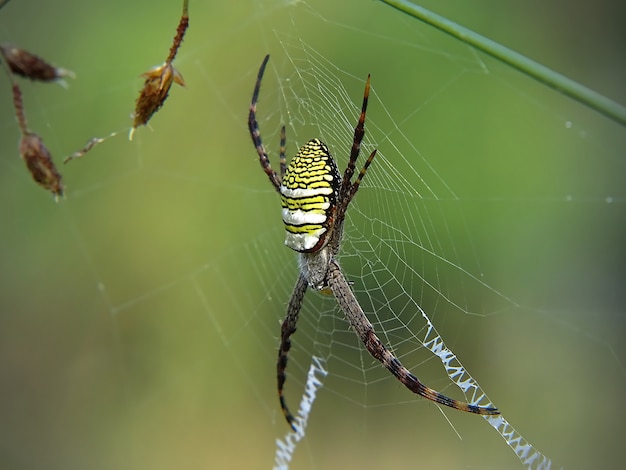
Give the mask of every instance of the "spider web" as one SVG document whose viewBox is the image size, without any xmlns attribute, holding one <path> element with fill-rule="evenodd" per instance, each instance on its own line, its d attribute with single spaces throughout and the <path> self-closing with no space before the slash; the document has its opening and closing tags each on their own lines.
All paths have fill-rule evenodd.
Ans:
<svg viewBox="0 0 626 470">
<path fill-rule="evenodd" d="M 68 89 L 20 81 L 29 125 L 43 137 L 63 175 L 68 195 L 57 205 L 31 181 L 16 153 L 17 133 L 5 78 L 0 83 L 0 125 L 2 237 L 0 343 L 3 374 L 2 455 L 10 468 L 187 468 L 266 468 L 281 461 L 293 468 L 461 467 L 517 468 L 534 455 L 533 468 L 551 459 L 553 467 L 617 468 L 622 437 L 620 400 L 626 390 L 624 286 L 625 142 L 624 128 L 378 2 L 243 2 L 190 6 L 190 28 L 175 63 L 188 87 L 172 89 L 163 109 L 129 143 L 125 137 L 142 72 L 165 59 L 181 11 L 177 1 L 156 10 L 144 2 L 89 4 L 67 0 L 33 7 L 32 2 L 9 2 L 0 12 L 0 40 L 12 42 L 78 74 Z M 277 161 L 280 124 L 287 124 L 288 156 L 314 135 L 325 141 L 344 169 L 368 72 L 373 76 L 363 152 L 379 151 L 348 213 L 340 264 L 380 337 L 412 372 L 428 385 L 453 398 L 472 401 L 484 395 L 500 409 L 511 427 L 447 409 L 412 395 L 368 354 L 330 297 L 308 291 L 293 342 L 285 389 L 291 409 L 305 404 L 306 426 L 296 440 L 290 435 L 276 399 L 275 366 L 280 324 L 298 272 L 295 254 L 283 246 L 278 197 L 260 169 L 246 129 L 247 109 L 259 64 L 265 53 L 272 54 L 257 107 L 261 132 L 273 163 Z M 485 2 L 447 3 L 442 14 L 500 40 L 623 103 L 624 62 L 617 50 L 620 13 L 568 11 L 573 30 L 554 31 L 558 10 L 508 1 L 506 10 Z M 121 133 L 65 167 L 60 161 L 94 137 L 113 132 Z M 435 339 L 437 334 L 469 375 L 450 375 L 445 368 L 458 366 Z M 596 44 L 574 47 L 584 26 Z M 471 377 L 477 388 L 464 392 L 454 383 Z"/>
</svg>

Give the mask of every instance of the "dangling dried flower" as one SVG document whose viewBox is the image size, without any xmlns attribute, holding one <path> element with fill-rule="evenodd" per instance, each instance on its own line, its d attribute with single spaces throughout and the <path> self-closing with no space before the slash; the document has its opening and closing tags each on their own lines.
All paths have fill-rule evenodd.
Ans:
<svg viewBox="0 0 626 470">
<path fill-rule="evenodd" d="M 20 142 L 19 149 L 21 156 L 25 161 L 28 168 L 34 180 L 41 186 L 54 194 L 56 199 L 63 196 L 63 191 L 62 178 L 56 169 L 52 160 L 50 153 L 44 145 L 42 140 L 36 133 L 30 132 L 23 135 Z"/>
<path fill-rule="evenodd" d="M 172 63 L 183 40 L 184 36 L 189 24 L 188 7 L 188 0 L 184 0 L 183 5 L 183 12 L 168 56 L 163 65 L 154 67 L 141 75 L 145 80 L 144 85 L 136 102 L 136 106 L 133 115 L 133 126 L 130 131 L 129 138 L 131 141 L 136 128 L 147 123 L 152 116 L 163 104 L 168 95 L 171 86 L 173 82 L 185 87 L 185 84 L 181 74 L 173 67 Z"/>
<path fill-rule="evenodd" d="M 68 86 L 63 79 L 65 77 L 75 78 L 75 74 L 71 71 L 61 68 L 53 66 L 40 57 L 6 42 L 0 45 L 0 53 L 13 73 L 33 80 L 48 82 L 56 81 L 64 87 Z"/>
<path fill-rule="evenodd" d="M 132 140 L 135 129 L 141 125 L 145 125 L 156 111 L 161 107 L 168 96 L 169 90 L 173 82 L 185 87 L 183 79 L 179 72 L 168 62 L 163 65 L 152 69 L 140 75 L 146 78 L 143 88 L 136 102 L 136 108 L 133 117 L 133 125 L 128 138 Z"/>
<path fill-rule="evenodd" d="M 22 96 L 21 91 L 17 83 L 13 82 L 12 86 L 14 107 L 15 107 L 16 116 L 22 135 L 19 146 L 19 152 L 34 180 L 41 186 L 54 194 L 56 200 L 63 195 L 63 191 L 62 178 L 56 169 L 50 153 L 45 146 L 41 138 L 35 133 L 28 129 L 23 107 Z"/>
</svg>

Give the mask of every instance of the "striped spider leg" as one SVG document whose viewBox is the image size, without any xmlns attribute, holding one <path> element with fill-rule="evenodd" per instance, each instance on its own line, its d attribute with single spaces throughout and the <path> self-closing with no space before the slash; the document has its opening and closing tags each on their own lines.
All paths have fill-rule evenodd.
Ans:
<svg viewBox="0 0 626 470">
<path fill-rule="evenodd" d="M 248 121 L 249 132 L 258 155 L 261 166 L 281 198 L 282 216 L 286 232 L 285 244 L 299 254 L 300 273 L 287 307 L 287 314 L 282 324 L 277 366 L 277 383 L 279 400 L 284 416 L 291 427 L 295 430 L 295 419 L 289 410 L 283 393 L 288 355 L 291 345 L 291 336 L 296 330 L 297 321 L 307 288 L 320 291 L 331 291 L 348 321 L 372 356 L 412 392 L 437 403 L 459 410 L 484 415 L 495 415 L 500 413 L 496 408 L 473 405 L 447 397 L 425 385 L 403 365 L 380 340 L 352 291 L 336 260 L 340 247 L 346 210 L 359 188 L 360 184 L 376 154 L 376 150 L 372 151 L 356 178 L 352 181 L 365 132 L 364 127 L 370 87 L 370 76 L 366 81 L 360 117 L 354 131 L 354 137 L 347 166 L 342 178 L 328 148 L 321 140 L 314 138 L 305 143 L 287 166 L 285 158 L 285 127 L 281 127 L 280 148 L 280 174 L 272 169 L 268 155 L 264 147 L 256 118 L 256 107 L 262 79 L 269 59 L 269 55 L 264 58 L 259 70 L 252 97 Z"/>
</svg>

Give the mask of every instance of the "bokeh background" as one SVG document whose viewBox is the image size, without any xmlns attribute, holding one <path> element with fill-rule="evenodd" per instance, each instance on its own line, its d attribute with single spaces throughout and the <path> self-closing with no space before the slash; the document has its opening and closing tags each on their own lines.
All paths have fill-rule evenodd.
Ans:
<svg viewBox="0 0 626 470">
<path fill-rule="evenodd" d="M 275 358 L 280 321 L 297 272 L 294 256 L 283 245 L 277 197 L 260 169 L 247 132 L 246 119 L 254 79 L 263 54 L 273 54 L 258 112 L 267 147 L 276 149 L 278 125 L 290 118 L 290 155 L 321 125 L 284 93 L 311 50 L 339 70 L 327 70 L 358 106 L 365 75 L 371 72 L 374 86 L 368 137 L 383 155 L 365 181 L 352 222 L 362 228 L 348 244 L 344 268 L 357 281 L 368 282 L 367 256 L 358 253 L 358 237 L 379 220 L 418 235 L 422 203 L 442 218 L 411 249 L 430 243 L 458 268 L 434 281 L 441 291 L 472 300 L 474 307 L 450 313 L 442 298 L 420 289 L 418 276 L 388 268 L 396 279 L 408 279 L 415 301 L 426 306 L 442 336 L 517 430 L 556 465 L 568 468 L 618 468 L 622 465 L 623 413 L 620 404 L 626 392 L 624 241 L 626 234 L 626 132 L 625 128 L 379 2 L 281 1 L 190 2 L 190 28 L 176 61 L 188 88 L 174 87 L 164 107 L 131 143 L 125 138 L 143 72 L 165 59 L 183 2 L 97 2 L 12 0 L 0 10 L 0 41 L 17 44 L 77 73 L 67 88 L 21 81 L 30 128 L 42 135 L 64 177 L 67 195 L 58 204 L 31 180 L 19 158 L 8 79 L 0 72 L 0 464 L 11 469 L 267 468 L 273 464 L 275 440 L 287 432 L 275 395 Z M 330 375 L 316 402 L 307 435 L 296 452 L 292 468 L 517 468 L 521 463 L 487 423 L 413 399 L 395 382 L 364 374 L 355 381 L 337 380 L 373 366 L 354 342 L 352 348 L 335 347 Z M 623 50 L 626 15 L 622 2 L 421 1 L 422 5 L 523 53 L 621 103 L 626 103 L 626 71 Z M 295 340 L 307 344 L 295 356 L 288 385 L 295 408 L 311 356 L 321 335 L 314 321 L 304 323 Z M 122 133 L 66 167 L 60 161 L 92 138 L 114 131 Z M 417 375 L 457 397 L 435 361 L 428 359 Z M 426 199 L 423 203 L 401 187 L 398 196 L 388 195 L 399 174 Z M 474 275 L 501 294 L 482 288 L 472 291 Z M 372 233 L 372 247 L 395 239 Z M 349 331 L 335 310 L 337 335 Z M 312 296 L 311 305 L 330 303 Z M 346 156 L 336 152 L 343 168 Z"/>
</svg>

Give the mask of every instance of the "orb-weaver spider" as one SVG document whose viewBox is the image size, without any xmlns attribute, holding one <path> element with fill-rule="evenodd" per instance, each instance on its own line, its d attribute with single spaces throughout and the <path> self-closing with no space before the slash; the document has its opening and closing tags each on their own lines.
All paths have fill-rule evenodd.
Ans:
<svg viewBox="0 0 626 470">
<path fill-rule="evenodd" d="M 353 142 L 347 166 L 342 178 L 327 146 L 320 139 L 312 139 L 302 146 L 287 167 L 285 156 L 286 137 L 284 125 L 280 130 L 280 174 L 273 170 L 263 145 L 256 117 L 256 107 L 262 79 L 269 59 L 268 54 L 264 59 L 259 70 L 253 93 L 249 112 L 248 125 L 252 140 L 258 154 L 261 166 L 281 198 L 282 216 L 286 231 L 285 244 L 299 253 L 300 273 L 287 308 L 287 314 L 282 324 L 277 366 L 277 381 L 279 401 L 285 418 L 295 431 L 294 417 L 287 406 L 283 392 L 291 336 L 296 330 L 296 324 L 307 288 L 332 292 L 349 322 L 371 355 L 378 360 L 403 384 L 411 391 L 432 401 L 463 411 L 484 415 L 496 415 L 500 413 L 496 408 L 473 405 L 447 397 L 425 385 L 402 364 L 387 348 L 378 337 L 353 293 L 336 260 L 342 237 L 346 211 L 377 152 L 373 150 L 354 181 L 352 179 L 362 140 L 365 133 L 364 126 L 370 88 L 370 75 L 366 81 L 360 117 L 355 128 Z"/>
</svg>

